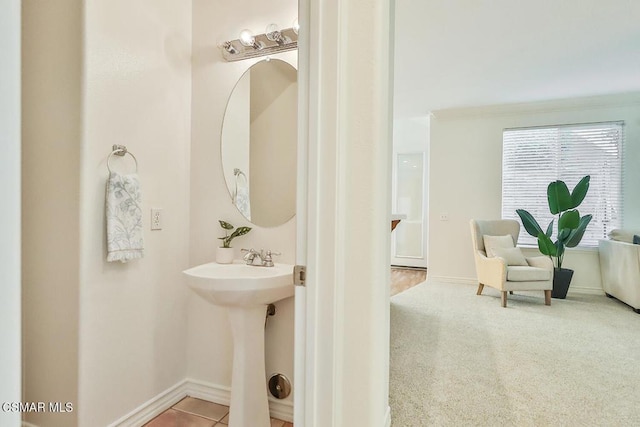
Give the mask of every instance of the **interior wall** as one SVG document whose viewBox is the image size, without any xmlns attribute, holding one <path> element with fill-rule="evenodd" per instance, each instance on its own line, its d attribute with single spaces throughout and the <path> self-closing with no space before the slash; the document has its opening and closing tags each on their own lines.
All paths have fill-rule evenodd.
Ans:
<svg viewBox="0 0 640 427">
<path fill-rule="evenodd" d="M 126 0 L 85 1 L 84 49 L 83 138 L 81 166 L 81 244 L 80 340 L 79 393 L 78 418 L 81 425 L 107 425 L 185 378 L 186 366 L 187 291 L 181 271 L 188 267 L 191 80 L 190 65 L 192 16 L 190 3 L 179 0 L 139 0 L 133 4 Z M 136 156 L 142 191 L 142 207 L 145 248 L 144 258 L 126 263 L 107 263 L 104 210 L 105 184 L 108 174 L 106 162 L 113 143 L 125 145 Z M 150 231 L 150 211 L 151 207 L 163 209 L 163 230 Z M 130 173 L 134 169 L 131 158 L 113 158 L 111 164 L 122 172 Z"/>
<path fill-rule="evenodd" d="M 269 228 L 255 226 L 247 222 L 232 204 L 224 180 L 220 157 L 220 141 L 221 127 L 228 98 L 235 84 L 242 75 L 257 59 L 225 63 L 217 45 L 224 41 L 238 38 L 240 31 L 246 27 L 256 34 L 263 33 L 268 24 L 275 23 L 282 28 L 290 27 L 297 15 L 297 2 L 293 0 L 277 0 L 268 3 L 255 0 L 245 0 L 232 3 L 219 0 L 193 0 L 193 84 L 191 169 L 190 266 L 214 261 L 215 249 L 219 244 L 218 238 L 224 234 L 218 223 L 218 219 L 226 220 L 235 226 L 251 226 L 253 231 L 231 242 L 237 259 L 241 257 L 240 248 L 270 249 L 282 253 L 275 262 L 295 263 L 295 218 L 280 226 Z M 226 311 L 202 300 L 194 294 L 189 301 L 188 352 L 188 376 L 221 389 L 230 386 L 232 346 Z M 276 303 L 278 314 L 270 320 L 266 332 L 266 357 L 267 373 L 281 372 L 295 384 L 293 377 L 293 297 Z M 272 55 L 296 66 L 297 51 Z M 292 405 L 291 396 L 281 403 Z"/>
<path fill-rule="evenodd" d="M 0 158 L 0 180 L 3 184 L 3 207 L 0 211 L 0 233 L 3 237 L 0 246 L 0 317 L 0 336 L 2 336 L 2 350 L 0 354 L 0 402 L 15 402 L 21 400 L 21 300 L 20 277 L 20 140 L 21 133 L 20 126 L 21 115 L 20 110 L 20 45 L 20 0 L 4 1 L 0 6 L 0 52 L 3 52 L 3 61 L 0 67 L 0 144 L 3 148 L 3 154 Z M 0 411 L 0 425 L 19 425 L 21 416 L 19 412 Z"/>
<path fill-rule="evenodd" d="M 534 103 L 435 111 L 431 124 L 431 136 L 429 246 L 431 278 L 443 278 L 475 281 L 475 268 L 471 249 L 469 219 L 488 219 L 501 217 L 502 132 L 504 128 L 624 120 L 626 137 L 623 186 L 624 198 L 624 228 L 640 229 L 640 194 L 633 188 L 640 179 L 640 170 L 634 165 L 640 156 L 640 93 L 614 95 Z M 597 250 L 567 250 L 565 262 L 567 268 L 576 269 L 570 291 L 602 292 Z M 438 218 L 442 212 L 448 212 L 448 221 L 442 221 Z"/>
<path fill-rule="evenodd" d="M 82 57 L 82 0 L 64 0 L 54 2 L 22 1 L 22 281 L 23 303 L 23 360 L 24 366 L 23 401 L 71 402 L 76 410 L 67 413 L 31 412 L 25 414 L 25 420 L 37 425 L 58 426 L 72 426 L 77 424 L 79 340 L 79 252 L 81 119 Z"/>
<path fill-rule="evenodd" d="M 129 2 L 64 0 L 53 2 L 23 2 L 23 249 L 25 400 L 71 402 L 74 410 L 61 415 L 49 412 L 28 414 L 27 421 L 46 426 L 108 425 L 186 377 L 187 292 L 180 271 L 188 267 L 189 203 L 189 167 L 191 76 L 190 71 L 191 5 L 178 0 Z M 104 204 L 108 157 L 113 144 L 124 144 L 137 157 L 142 188 L 145 258 L 125 264 L 106 262 Z M 163 231 L 149 232 L 150 207 L 164 208 Z M 129 157 L 112 159 L 112 166 L 122 172 L 132 172 L 133 164 Z"/>
</svg>

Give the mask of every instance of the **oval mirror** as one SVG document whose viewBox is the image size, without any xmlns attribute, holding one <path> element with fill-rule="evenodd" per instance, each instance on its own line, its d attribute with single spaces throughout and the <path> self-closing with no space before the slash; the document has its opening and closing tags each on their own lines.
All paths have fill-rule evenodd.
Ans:
<svg viewBox="0 0 640 427">
<path fill-rule="evenodd" d="M 296 205 L 297 118 L 297 70 L 287 62 L 273 59 L 255 63 L 241 77 L 235 86 L 228 101 L 223 121 L 221 140 L 221 155 L 223 172 L 232 202 L 247 220 L 258 226 L 271 227 L 283 224 L 294 216 Z"/>
</svg>

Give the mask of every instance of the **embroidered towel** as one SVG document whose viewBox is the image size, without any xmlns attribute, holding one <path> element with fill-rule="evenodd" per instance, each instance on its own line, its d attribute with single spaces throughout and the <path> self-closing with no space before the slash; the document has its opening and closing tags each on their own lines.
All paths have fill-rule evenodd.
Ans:
<svg viewBox="0 0 640 427">
<path fill-rule="evenodd" d="M 107 253 L 107 262 L 117 261 L 126 262 L 135 259 L 142 258 L 144 253 L 140 183 L 137 174 L 131 174 L 121 175 L 112 171 L 107 182 L 106 199 Z"/>
</svg>

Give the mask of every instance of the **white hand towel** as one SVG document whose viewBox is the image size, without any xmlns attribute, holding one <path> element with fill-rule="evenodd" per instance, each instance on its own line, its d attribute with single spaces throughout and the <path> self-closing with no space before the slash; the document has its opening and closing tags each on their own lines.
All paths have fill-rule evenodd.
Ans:
<svg viewBox="0 0 640 427">
<path fill-rule="evenodd" d="M 246 219 L 250 221 L 251 219 L 250 197 L 249 194 L 249 185 L 245 176 L 242 173 L 242 178 L 237 174 L 235 178 L 236 183 L 234 202 L 236 206 Z"/>
<path fill-rule="evenodd" d="M 107 262 L 118 261 L 124 262 L 143 257 L 144 253 L 140 183 L 137 174 L 121 175 L 112 171 L 107 182 L 106 199 L 107 250 Z"/>
</svg>

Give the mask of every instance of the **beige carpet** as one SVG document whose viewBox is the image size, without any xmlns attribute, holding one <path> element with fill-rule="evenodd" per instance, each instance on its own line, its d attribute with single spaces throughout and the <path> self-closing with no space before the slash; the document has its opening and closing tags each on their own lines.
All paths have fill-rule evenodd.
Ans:
<svg viewBox="0 0 640 427">
<path fill-rule="evenodd" d="M 391 299 L 390 403 L 393 427 L 440 426 L 640 426 L 640 316 L 624 304 L 602 296 L 569 294 L 566 300 L 552 300 L 551 306 L 544 306 L 542 292 L 509 296 L 508 307 L 502 309 L 498 291 L 486 287 L 483 296 L 475 296 L 476 286 L 438 283 L 428 281 L 399 294 Z"/>
</svg>

